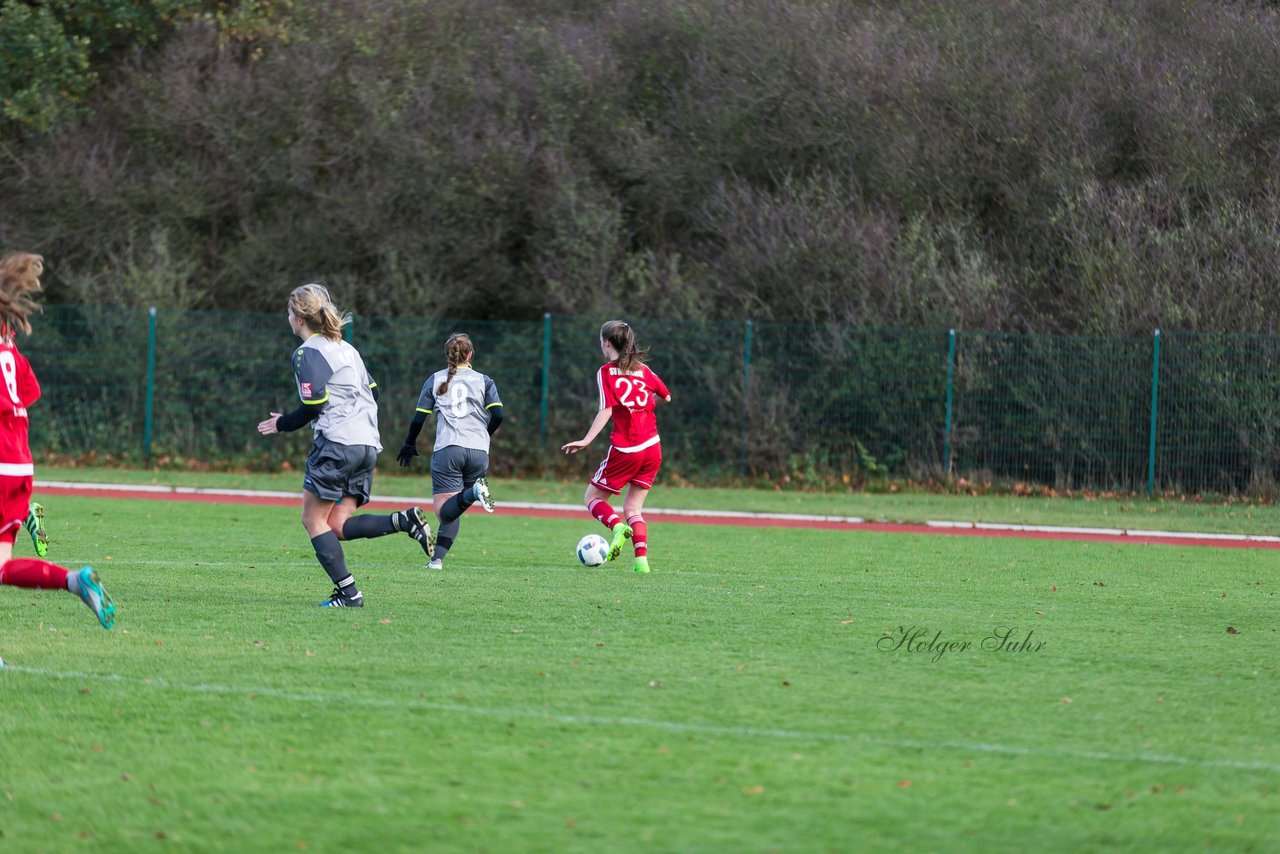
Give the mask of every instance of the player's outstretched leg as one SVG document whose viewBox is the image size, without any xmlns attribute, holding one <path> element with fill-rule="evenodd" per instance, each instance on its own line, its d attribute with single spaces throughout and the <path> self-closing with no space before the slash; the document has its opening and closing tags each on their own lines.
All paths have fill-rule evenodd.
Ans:
<svg viewBox="0 0 1280 854">
<path fill-rule="evenodd" d="M 74 579 L 68 587 L 74 586 L 73 591 L 95 615 L 103 628 L 109 629 L 113 626 L 116 607 L 110 596 L 101 585 L 99 577 L 92 567 L 86 566 L 77 573 L 69 574 L 69 580 Z"/>
<path fill-rule="evenodd" d="M 481 503 L 485 511 L 490 513 L 494 512 L 494 502 L 490 494 L 488 485 L 485 477 L 480 477 L 475 482 L 472 488 L 475 499 Z"/>
<path fill-rule="evenodd" d="M 423 511 L 417 507 L 412 507 L 402 512 L 402 517 L 406 526 L 404 530 L 414 539 L 419 542 L 428 558 L 432 557 L 435 545 L 435 538 L 432 533 L 431 528 Z"/>
<path fill-rule="evenodd" d="M 24 527 L 32 538 L 35 551 L 39 557 L 45 557 L 48 552 L 49 539 L 43 523 L 45 515 L 45 509 L 40 503 L 31 502 L 28 515 L 24 523 Z"/>
<path fill-rule="evenodd" d="M 627 541 L 632 537 L 633 533 L 632 528 L 624 522 L 619 521 L 612 529 L 613 533 L 608 555 L 608 561 L 615 560 L 620 554 Z"/>
</svg>

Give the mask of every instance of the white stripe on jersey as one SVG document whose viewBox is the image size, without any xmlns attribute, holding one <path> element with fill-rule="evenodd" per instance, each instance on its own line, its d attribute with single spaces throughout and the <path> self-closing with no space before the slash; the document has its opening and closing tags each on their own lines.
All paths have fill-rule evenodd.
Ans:
<svg viewBox="0 0 1280 854">
<path fill-rule="evenodd" d="M 33 463 L 0 463 L 0 476 L 34 476 L 34 467 Z"/>
<path fill-rule="evenodd" d="M 654 436 L 638 445 L 629 447 L 615 447 L 616 450 L 623 453 L 634 453 L 645 449 L 659 443 L 660 439 L 659 435 Z"/>
</svg>

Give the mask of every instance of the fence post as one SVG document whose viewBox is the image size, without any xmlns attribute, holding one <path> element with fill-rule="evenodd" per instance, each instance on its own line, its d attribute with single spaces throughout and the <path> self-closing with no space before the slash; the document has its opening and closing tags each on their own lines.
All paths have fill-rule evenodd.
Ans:
<svg viewBox="0 0 1280 854">
<path fill-rule="evenodd" d="M 549 389 L 549 375 L 550 369 L 552 317 L 550 312 L 544 313 L 543 336 L 541 390 L 539 440 L 539 447 L 545 448 L 548 429 Z"/>
<path fill-rule="evenodd" d="M 1149 498 L 1154 495 L 1155 462 L 1157 443 L 1157 412 L 1159 363 L 1161 334 L 1160 329 L 1155 329 L 1153 339 L 1153 350 L 1151 402 L 1148 467 L 1148 476 L 1147 493 Z"/>
<path fill-rule="evenodd" d="M 152 306 L 149 310 L 149 323 L 147 357 L 145 403 L 144 434 L 144 458 L 150 458 L 151 454 L 154 399 L 155 369 L 157 313 L 156 307 Z"/>
<path fill-rule="evenodd" d="M 752 349 L 753 327 L 752 321 L 746 320 L 744 324 L 743 396 L 742 434 L 740 446 L 739 477 L 745 477 L 747 446 L 749 435 L 750 402 L 751 355 Z"/>
<path fill-rule="evenodd" d="M 949 330 L 948 343 L 946 390 L 944 446 L 944 479 L 950 476 L 952 464 L 951 455 L 951 445 L 953 406 L 953 391 L 956 342 L 956 333 L 953 327 Z"/>
</svg>

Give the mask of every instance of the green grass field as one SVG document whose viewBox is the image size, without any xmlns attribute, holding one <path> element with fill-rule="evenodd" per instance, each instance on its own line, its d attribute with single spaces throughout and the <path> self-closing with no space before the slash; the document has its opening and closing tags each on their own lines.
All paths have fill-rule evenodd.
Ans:
<svg viewBox="0 0 1280 854">
<path fill-rule="evenodd" d="M 571 548 L 595 523 L 469 514 L 444 572 L 426 573 L 418 546 L 402 535 L 347 544 L 348 560 L 368 600 L 362 611 L 314 608 L 330 589 L 292 509 L 58 497 L 48 501 L 53 560 L 96 566 L 120 605 L 116 629 L 106 633 L 70 594 L 0 588 L 0 851 L 369 851 L 1264 851 L 1280 849 L 1276 552 L 667 524 L 651 525 L 653 575 L 577 567 Z M 650 501 L 676 507 L 681 490 L 665 490 Z M 381 494 L 405 492 L 391 479 L 378 482 Z"/>
<path fill-rule="evenodd" d="M 998 495 L 939 494 L 921 490 L 905 490 L 894 493 L 777 491 L 771 489 L 681 488 L 660 481 L 649 500 L 650 507 L 832 515 L 898 522 L 939 520 L 1267 535 L 1280 535 L 1280 505 L 1182 497 L 1149 499 L 1129 496 L 1076 499 Z M 302 486 L 299 472 L 243 473 L 97 468 L 61 468 L 37 465 L 38 476 L 41 480 L 288 491 L 297 492 Z M 584 463 L 582 480 L 569 483 L 543 480 L 492 479 L 500 500 L 581 504 L 588 465 Z M 411 474 L 379 473 L 375 479 L 375 492 L 384 495 L 429 495 L 431 485 L 422 463 Z"/>
</svg>

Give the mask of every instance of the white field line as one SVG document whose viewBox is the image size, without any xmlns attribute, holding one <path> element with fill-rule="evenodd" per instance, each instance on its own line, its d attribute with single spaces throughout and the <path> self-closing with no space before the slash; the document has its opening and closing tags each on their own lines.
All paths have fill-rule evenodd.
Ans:
<svg viewBox="0 0 1280 854">
<path fill-rule="evenodd" d="M 1161 538 L 1172 540 L 1194 539 L 1239 542 L 1280 543 L 1280 536 L 1109 528 L 1100 528 L 955 521 L 925 521 L 922 526 L 939 529 L 979 530 L 1038 533 L 1053 535 L 1074 534 L 1114 538 L 1121 540 L 1127 537 Z M 297 497 L 299 492 L 119 484 L 35 480 L 35 488 L 46 487 L 86 491 L 117 491 L 155 494 L 200 495 L 240 497 L 287 498 Z M 853 526 L 878 523 L 864 517 L 739 511 L 715 511 L 648 507 L 645 512 L 657 515 L 703 518 L 729 518 L 846 524 Z M 503 501 L 499 506 L 515 509 L 538 510 L 571 514 L 586 513 L 580 505 L 572 504 Z M 423 501 L 422 496 L 396 496 L 374 495 L 373 501 L 411 504 Z"/>
<path fill-rule="evenodd" d="M 1246 542 L 1280 542 L 1280 536 L 1152 530 L 1061 526 L 1052 526 L 998 523 L 940 521 L 926 521 L 925 525 L 932 528 L 951 529 L 963 529 L 1064 534 L 1080 534 L 1120 538 L 1129 537 L 1143 537 L 1177 539 L 1197 539 Z"/>
<path fill-rule="evenodd" d="M 494 708 L 451 703 L 442 703 L 410 698 L 402 699 L 291 692 L 259 687 L 201 683 L 191 684 L 155 677 L 149 678 L 9 666 L 3 672 L 64 680 L 90 680 L 178 692 L 235 696 L 258 696 L 330 707 L 337 703 L 350 707 L 436 711 L 457 714 L 465 717 L 520 718 L 574 726 L 616 728 L 637 727 L 664 731 L 760 740 L 764 739 L 868 744 L 883 748 L 909 750 L 945 750 L 996 755 L 1077 759 L 1134 764 L 1154 764 L 1280 773 L 1280 763 L 1216 758 L 1204 759 L 1152 753 L 1126 754 L 1107 751 L 1037 748 L 995 743 L 947 740 L 887 739 L 864 734 L 796 730 L 770 727 L 744 727 L 622 716 L 560 714 L 543 710 L 520 708 Z"/>
</svg>

